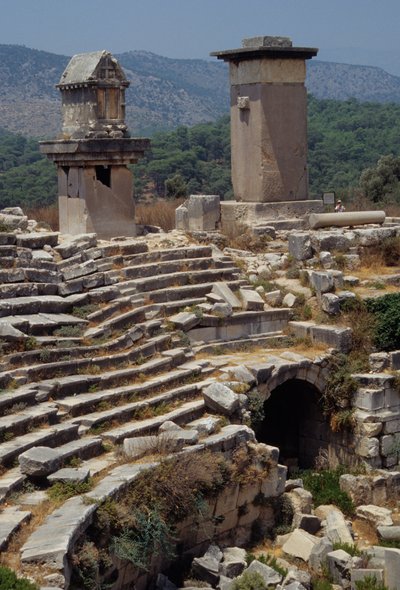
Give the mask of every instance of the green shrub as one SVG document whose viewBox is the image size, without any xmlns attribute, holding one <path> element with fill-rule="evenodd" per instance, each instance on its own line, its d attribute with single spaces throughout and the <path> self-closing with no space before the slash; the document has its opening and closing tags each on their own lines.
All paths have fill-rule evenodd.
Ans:
<svg viewBox="0 0 400 590">
<path fill-rule="evenodd" d="M 388 266 L 400 266 L 400 236 L 396 236 L 387 238 L 382 241 L 379 246 L 381 250 L 385 264 Z"/>
<path fill-rule="evenodd" d="M 325 578 L 315 578 L 313 579 L 312 580 L 312 589 L 315 590 L 332 590 L 332 584 Z"/>
<path fill-rule="evenodd" d="M 265 413 L 264 404 L 265 400 L 263 398 L 260 394 L 257 388 L 253 388 L 247 395 L 248 396 L 249 404 L 248 408 L 250 412 L 251 419 L 250 424 L 251 428 L 257 432 L 263 421 L 265 417 Z"/>
<path fill-rule="evenodd" d="M 267 587 L 263 578 L 260 573 L 256 572 L 245 572 L 238 578 L 234 580 L 232 587 L 233 590 L 266 590 Z"/>
<path fill-rule="evenodd" d="M 73 496 L 83 494 L 91 490 L 93 485 L 90 479 L 86 482 L 56 482 L 49 488 L 48 492 L 48 496 L 55 502 L 63 502 L 69 498 Z"/>
<path fill-rule="evenodd" d="M 301 472 L 300 476 L 303 480 L 304 487 L 312 493 L 314 505 L 316 506 L 328 504 L 333 504 L 339 508 L 346 515 L 351 516 L 354 512 L 354 505 L 348 494 L 340 489 L 339 478 L 345 471 L 345 467 L 337 467 L 336 469 L 330 470 L 324 470 L 317 472 L 308 470 Z"/>
<path fill-rule="evenodd" d="M 356 590 L 388 590 L 387 586 L 385 586 L 383 582 L 378 581 L 375 576 L 368 576 L 362 580 L 359 580 L 355 582 L 355 584 Z"/>
<path fill-rule="evenodd" d="M 349 357 L 343 354 L 338 354 L 330 358 L 330 370 L 321 399 L 322 408 L 324 415 L 328 417 L 330 421 L 331 428 L 336 431 L 343 427 L 351 425 L 352 413 L 348 413 L 347 409 L 350 405 L 354 394 L 358 387 L 357 381 L 352 377 L 351 372 L 352 368 L 349 362 Z M 346 415 L 342 414 L 345 409 Z"/>
<path fill-rule="evenodd" d="M 378 298 L 370 299 L 365 300 L 368 311 L 375 316 L 376 322 L 374 329 L 374 343 L 377 349 L 381 351 L 388 351 L 400 349 L 400 293 L 390 293 Z"/>
<path fill-rule="evenodd" d="M 363 555 L 362 551 L 361 551 L 354 545 L 352 545 L 348 543 L 343 543 L 339 542 L 333 544 L 333 549 L 334 551 L 338 550 L 342 550 L 354 557 L 355 556 L 359 556 Z"/>
<path fill-rule="evenodd" d="M 9 568 L 4 566 L 0 566 L 0 590 L 39 590 L 39 586 L 25 578 L 18 578 L 16 574 Z"/>
<path fill-rule="evenodd" d="M 147 511 L 148 512 L 136 511 L 134 517 L 136 524 L 135 529 L 124 529 L 120 535 L 113 538 L 112 543 L 112 550 L 118 558 L 130 561 L 135 566 L 147 572 L 153 556 L 174 557 L 173 531 L 171 527 L 161 516 L 157 510 Z"/>
<path fill-rule="evenodd" d="M 276 558 L 270 554 L 264 553 L 257 556 L 251 553 L 247 553 L 246 558 L 247 564 L 250 565 L 255 559 L 266 565 L 270 567 L 279 573 L 282 577 L 286 577 L 288 570 L 285 568 L 279 565 Z"/>
</svg>

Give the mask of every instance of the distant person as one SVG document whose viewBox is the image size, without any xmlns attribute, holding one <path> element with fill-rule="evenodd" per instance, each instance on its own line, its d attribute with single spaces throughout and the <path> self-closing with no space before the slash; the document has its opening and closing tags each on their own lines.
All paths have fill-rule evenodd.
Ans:
<svg viewBox="0 0 400 590">
<path fill-rule="evenodd" d="M 345 211 L 345 207 L 343 205 L 341 200 L 338 200 L 336 205 L 335 208 L 335 212 L 343 212 Z"/>
</svg>

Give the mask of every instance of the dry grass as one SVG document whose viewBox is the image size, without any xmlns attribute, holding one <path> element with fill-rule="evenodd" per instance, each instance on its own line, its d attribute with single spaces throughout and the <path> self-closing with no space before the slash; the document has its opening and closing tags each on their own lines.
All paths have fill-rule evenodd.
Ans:
<svg viewBox="0 0 400 590">
<path fill-rule="evenodd" d="M 58 208 L 57 204 L 54 204 L 46 207 L 31 208 L 26 210 L 25 213 L 29 219 L 33 219 L 37 221 L 50 227 L 54 231 L 59 231 L 59 225 Z"/>
<path fill-rule="evenodd" d="M 171 230 L 175 228 L 175 209 L 185 200 L 181 199 L 166 200 L 164 199 L 155 199 L 149 203 L 139 203 L 136 205 L 135 216 L 137 224 L 160 226 L 165 231 Z M 45 207 L 31 208 L 26 210 L 25 212 L 29 219 L 33 219 L 39 222 L 47 225 L 54 231 L 58 231 L 59 227 L 58 208 L 57 204 Z"/>
<path fill-rule="evenodd" d="M 137 204 L 135 212 L 136 221 L 138 224 L 159 226 L 166 231 L 171 230 L 175 228 L 175 211 L 177 207 L 183 203 L 184 199 L 174 199 L 170 200 L 160 199 L 156 199 L 150 203 L 141 203 Z"/>
</svg>

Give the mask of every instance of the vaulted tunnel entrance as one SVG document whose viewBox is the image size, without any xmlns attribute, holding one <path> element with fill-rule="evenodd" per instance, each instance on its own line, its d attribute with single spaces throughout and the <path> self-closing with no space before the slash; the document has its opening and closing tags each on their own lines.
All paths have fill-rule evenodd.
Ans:
<svg viewBox="0 0 400 590">
<path fill-rule="evenodd" d="M 303 380 L 292 379 L 285 382 L 272 391 L 271 395 L 264 405 L 264 411 L 265 417 L 258 430 L 257 437 L 259 441 L 278 447 L 280 451 L 280 463 L 288 465 L 289 471 L 298 468 L 314 468 L 315 460 L 321 449 L 327 449 L 330 438 L 330 428 L 322 413 L 320 402 L 321 393 L 315 386 Z"/>
</svg>

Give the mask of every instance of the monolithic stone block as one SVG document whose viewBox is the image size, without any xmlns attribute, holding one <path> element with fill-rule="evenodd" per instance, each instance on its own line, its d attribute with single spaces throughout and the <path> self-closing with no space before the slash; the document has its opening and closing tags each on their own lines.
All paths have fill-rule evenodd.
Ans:
<svg viewBox="0 0 400 590">
<path fill-rule="evenodd" d="M 60 465 L 59 453 L 54 449 L 47 447 L 34 447 L 19 455 L 19 461 L 21 472 L 27 475 L 38 477 L 46 476 L 58 469 Z"/>
<path fill-rule="evenodd" d="M 229 416 L 239 408 L 240 403 L 239 396 L 230 389 L 224 385 L 216 382 L 211 384 L 202 390 L 206 406 L 212 410 Z"/>
<path fill-rule="evenodd" d="M 333 550 L 333 545 L 331 541 L 326 537 L 321 537 L 317 542 L 312 548 L 309 559 L 309 565 L 312 571 L 316 573 L 320 572 L 322 566 L 325 562 L 327 554 Z"/>
<path fill-rule="evenodd" d="M 321 295 L 322 293 L 326 293 L 334 290 L 334 280 L 332 272 L 315 271 L 311 271 L 309 274 L 310 286 L 315 290 L 317 294 Z"/>
<path fill-rule="evenodd" d="M 387 587 L 391 590 L 400 590 L 400 549 L 388 548 L 384 550 L 385 576 L 385 583 Z"/>
<path fill-rule="evenodd" d="M 391 518 L 392 511 L 388 509 L 379 506 L 371 505 L 364 505 L 356 507 L 356 515 L 360 518 L 366 520 L 370 522 L 376 526 L 391 526 L 393 523 L 392 516 Z"/>
<path fill-rule="evenodd" d="M 223 557 L 221 565 L 221 574 L 229 578 L 233 578 L 238 576 L 242 573 L 246 566 L 246 550 L 242 548 L 236 547 L 228 547 L 223 550 Z"/>
<path fill-rule="evenodd" d="M 262 297 L 256 291 L 247 289 L 240 289 L 240 294 L 242 299 L 243 305 L 243 309 L 247 311 L 255 311 L 264 309 L 264 301 Z"/>
<path fill-rule="evenodd" d="M 326 517 L 326 534 L 329 539 L 332 543 L 344 543 L 352 545 L 354 544 L 354 542 L 349 529 L 342 513 L 338 509 L 334 509 L 329 511 Z"/>
<path fill-rule="evenodd" d="M 243 571 L 251 573 L 255 572 L 259 573 L 262 577 L 267 588 L 270 585 L 275 585 L 280 583 L 282 579 L 282 576 L 272 568 L 264 564 L 257 560 L 255 560 Z"/>
<path fill-rule="evenodd" d="M 212 231 L 217 229 L 220 219 L 220 197 L 217 195 L 190 195 L 186 205 L 188 212 L 188 225 L 190 231 L 198 230 L 203 231 Z"/>
<path fill-rule="evenodd" d="M 305 561 L 308 561 L 310 557 L 313 548 L 318 541 L 318 538 L 311 535 L 305 531 L 299 529 L 295 529 L 283 546 L 282 550 L 290 556 L 299 558 Z"/>
<path fill-rule="evenodd" d="M 297 232 L 295 233 L 290 233 L 288 236 L 288 246 L 290 255 L 297 260 L 301 261 L 308 259 L 312 257 L 312 252 L 311 245 L 310 234 L 305 232 Z"/>
</svg>

